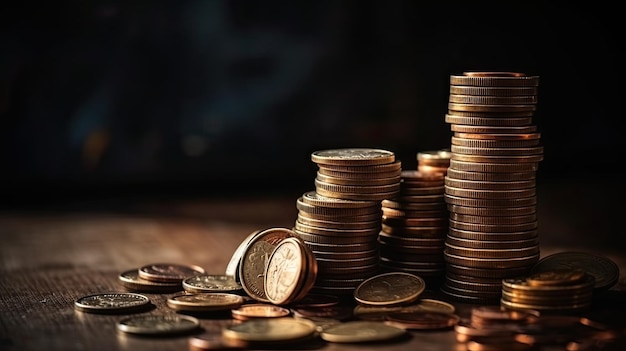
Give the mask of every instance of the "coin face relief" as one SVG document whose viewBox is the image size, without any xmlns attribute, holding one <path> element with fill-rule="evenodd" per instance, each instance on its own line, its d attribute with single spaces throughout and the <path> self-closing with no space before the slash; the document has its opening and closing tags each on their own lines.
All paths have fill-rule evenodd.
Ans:
<svg viewBox="0 0 626 351">
<path fill-rule="evenodd" d="M 151 304 L 149 298 L 143 295 L 135 293 L 101 293 L 84 296 L 77 299 L 74 304 L 75 309 L 83 312 L 98 313 L 124 313 L 143 309 L 148 307 Z"/>
<path fill-rule="evenodd" d="M 183 289 L 188 292 L 235 292 L 243 289 L 240 283 L 236 281 L 234 276 L 223 274 L 202 274 L 186 278 L 182 283 Z"/>
<path fill-rule="evenodd" d="M 201 267 L 193 265 L 187 265 L 172 263 L 154 263 L 156 264 L 151 264 L 140 267 L 138 271 L 139 277 L 145 279 L 152 281 L 167 282 L 180 282 L 189 277 L 200 274 L 206 274 L 205 270 Z"/>
<path fill-rule="evenodd" d="M 420 277 L 410 273 L 400 272 L 390 272 L 377 275 L 364 281 L 355 289 L 354 294 L 355 300 L 359 303 L 367 305 L 376 305 L 381 306 L 396 305 L 415 301 L 425 289 L 425 281 Z"/>
</svg>

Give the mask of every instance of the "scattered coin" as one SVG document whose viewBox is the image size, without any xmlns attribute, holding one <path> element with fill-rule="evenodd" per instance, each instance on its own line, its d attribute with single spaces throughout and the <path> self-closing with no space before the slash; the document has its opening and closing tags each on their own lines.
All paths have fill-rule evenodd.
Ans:
<svg viewBox="0 0 626 351">
<path fill-rule="evenodd" d="M 166 314 L 168 315 L 146 315 L 130 317 L 120 320 L 117 324 L 117 328 L 119 331 L 131 334 L 152 335 L 159 335 L 182 334 L 194 331 L 198 329 L 200 325 L 199 320 L 193 317 L 184 315 Z"/>
<path fill-rule="evenodd" d="M 541 259 L 533 265 L 530 271 L 530 275 L 536 274 L 547 271 L 551 271 L 555 269 L 581 269 L 591 275 L 595 278 L 594 290 L 598 290 L 602 291 L 607 290 L 614 286 L 618 281 L 620 276 L 619 267 L 616 263 L 607 257 L 585 252 L 565 251 L 549 255 Z"/>
<path fill-rule="evenodd" d="M 390 272 L 377 275 L 367 279 L 357 286 L 354 292 L 354 299 L 361 304 L 370 305 L 387 306 L 408 303 L 416 300 L 425 289 L 425 281 L 420 277 L 410 273 L 402 272 Z"/>
<path fill-rule="evenodd" d="M 454 327 L 460 320 L 460 316 L 455 314 L 438 312 L 424 311 L 415 311 L 411 312 L 394 312 L 387 314 L 385 321 L 387 325 L 395 326 L 403 329 L 420 330 L 425 330 L 444 329 Z"/>
<path fill-rule="evenodd" d="M 388 325 L 380 321 L 349 321 L 330 326 L 320 333 L 320 337 L 325 341 L 339 343 L 361 343 L 383 341 L 398 338 L 406 334 L 406 330 L 398 327 Z"/>
<path fill-rule="evenodd" d="M 138 269 L 138 273 L 139 277 L 147 280 L 161 282 L 180 283 L 185 279 L 198 274 L 206 274 L 205 270 L 201 267 L 193 265 L 188 265 L 172 263 L 156 263 L 143 266 Z"/>
<path fill-rule="evenodd" d="M 187 278 L 182 281 L 182 286 L 185 291 L 194 293 L 207 292 L 237 292 L 243 289 L 240 283 L 237 282 L 234 276 L 223 274 L 200 274 Z"/>
<path fill-rule="evenodd" d="M 285 317 L 290 315 L 290 310 L 286 308 L 270 304 L 262 303 L 252 303 L 250 304 L 245 304 L 236 309 L 232 309 L 231 313 L 232 313 L 233 318 L 240 320 L 246 320 L 256 318 L 272 318 Z"/>
<path fill-rule="evenodd" d="M 143 295 L 135 293 L 100 293 L 81 297 L 76 300 L 74 304 L 75 309 L 83 312 L 96 313 L 127 313 L 142 310 L 150 306 L 150 302 L 149 298 Z"/>
<path fill-rule="evenodd" d="M 317 326 L 311 321 L 304 319 L 300 319 L 289 317 L 280 317 L 282 318 L 262 319 L 248 320 L 241 323 L 229 326 L 223 329 L 222 335 L 227 338 L 241 340 L 249 342 L 259 342 L 263 343 L 282 342 L 300 340 L 309 337 L 315 333 Z"/>
<path fill-rule="evenodd" d="M 224 350 L 244 350 L 248 349 L 248 343 L 242 340 L 223 337 L 221 334 L 209 333 L 203 333 L 203 334 L 191 336 L 188 340 L 189 350 L 192 351 Z"/>
<path fill-rule="evenodd" d="M 224 311 L 238 308 L 243 304 L 244 300 L 242 296 L 230 293 L 185 293 L 172 296 L 167 301 L 167 305 L 171 308 L 177 311 L 204 312 Z"/>
<path fill-rule="evenodd" d="M 118 279 L 123 286 L 129 290 L 139 292 L 146 292 L 163 293 L 181 291 L 181 286 L 180 282 L 160 282 L 147 280 L 139 277 L 138 269 L 130 269 L 119 274 Z"/>
</svg>

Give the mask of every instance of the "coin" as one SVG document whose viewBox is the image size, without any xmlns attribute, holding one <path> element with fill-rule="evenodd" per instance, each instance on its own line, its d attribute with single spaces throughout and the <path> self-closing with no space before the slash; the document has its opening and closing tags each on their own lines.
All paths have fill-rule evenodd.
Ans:
<svg viewBox="0 0 626 351">
<path fill-rule="evenodd" d="M 274 250 L 279 244 L 283 240 L 290 237 L 297 237 L 293 230 L 285 228 L 269 228 L 263 230 L 253 237 L 244 250 L 239 268 L 239 275 L 241 280 L 241 284 L 246 293 L 252 298 L 261 302 L 269 302 L 265 292 L 265 287 L 264 278 L 269 260 L 269 258 Z"/>
<path fill-rule="evenodd" d="M 147 280 L 139 277 L 138 273 L 138 269 L 132 269 L 123 272 L 119 274 L 118 279 L 123 286 L 132 291 L 147 292 L 175 292 L 181 290 L 181 284 L 178 282 L 159 282 Z"/>
<path fill-rule="evenodd" d="M 362 304 L 383 306 L 396 305 L 415 301 L 425 289 L 425 281 L 420 277 L 410 273 L 400 272 L 390 272 L 379 274 L 367 279 L 357 286 L 354 292 L 354 297 L 356 301 Z"/>
<path fill-rule="evenodd" d="M 374 306 L 358 305 L 354 307 L 353 314 L 359 319 L 384 321 L 387 314 L 395 312 L 404 312 L 427 311 L 433 312 L 448 313 L 450 314 L 455 312 L 455 308 L 453 305 L 443 301 L 432 299 L 420 299 L 417 301 L 408 305 L 390 306 Z"/>
<path fill-rule="evenodd" d="M 406 330 L 396 327 L 388 325 L 381 321 L 349 321 L 330 326 L 320 333 L 320 337 L 325 341 L 339 343 L 361 343 L 383 341 L 398 338 L 406 334 Z"/>
<path fill-rule="evenodd" d="M 242 296 L 236 294 L 211 292 L 204 293 L 187 293 L 179 294 L 169 297 L 166 304 L 171 308 L 177 311 L 204 312 L 223 311 L 238 308 L 243 304 L 244 300 Z"/>
<path fill-rule="evenodd" d="M 375 165 L 391 163 L 395 162 L 395 154 L 391 151 L 379 149 L 361 148 L 345 148 L 343 149 L 339 149 L 315 151 L 311 155 L 312 161 L 319 164 L 360 166 L 369 165 Z"/>
<path fill-rule="evenodd" d="M 74 304 L 75 309 L 83 312 L 96 313 L 124 313 L 133 312 L 144 309 L 150 306 L 150 302 L 149 298 L 143 295 L 135 293 L 98 293 L 100 294 L 95 294 L 83 296 L 77 299 Z"/>
<path fill-rule="evenodd" d="M 133 334 L 150 335 L 160 335 L 181 334 L 193 331 L 199 328 L 200 324 L 199 320 L 191 316 L 168 314 L 166 315 L 150 315 L 136 316 L 123 319 L 117 323 L 117 329 L 122 332 Z"/>
<path fill-rule="evenodd" d="M 183 289 L 188 292 L 236 292 L 243 289 L 240 283 L 236 281 L 234 276 L 223 274 L 202 274 L 186 278 L 182 283 Z"/>
<path fill-rule="evenodd" d="M 140 267 L 138 270 L 139 277 L 150 281 L 167 282 L 175 283 L 176 282 L 180 283 L 187 278 L 199 274 L 206 274 L 205 270 L 201 267 L 193 265 L 189 265 L 173 263 L 155 263 Z"/>
<path fill-rule="evenodd" d="M 307 294 L 314 283 L 317 273 L 316 261 L 310 249 L 299 238 L 294 237 L 287 238 L 280 242 L 272 252 L 268 262 L 264 277 L 265 295 L 270 302 L 277 305 L 281 305 L 291 303 Z"/>
<path fill-rule="evenodd" d="M 262 319 L 257 319 L 245 321 L 241 323 L 229 326 L 223 329 L 222 333 L 224 337 L 254 342 L 267 342 L 293 340 L 300 339 L 312 335 L 316 330 L 316 326 L 313 322 L 308 320 L 290 317 L 280 317 L 282 318 Z"/>
<path fill-rule="evenodd" d="M 590 274 L 595 278 L 594 290 L 608 290 L 618 282 L 620 274 L 618 265 L 613 261 L 607 257 L 595 254 L 585 252 L 567 251 L 563 251 L 542 258 L 532 266 L 529 274 L 531 275 L 551 270 L 564 268 L 571 269 L 581 269 Z"/>
<path fill-rule="evenodd" d="M 188 341 L 189 351 L 222 350 L 222 351 L 229 350 L 246 350 L 249 344 L 242 340 L 223 337 L 220 331 L 220 334 L 206 332 L 202 334 L 189 337 Z"/>
<path fill-rule="evenodd" d="M 285 317 L 290 315 L 290 310 L 286 308 L 270 304 L 262 303 L 253 303 L 251 304 L 245 304 L 236 309 L 232 309 L 231 313 L 232 313 L 233 318 L 240 320 L 246 320 L 256 318 L 272 318 Z"/>
<path fill-rule="evenodd" d="M 234 277 L 236 282 L 240 283 L 239 270 L 239 266 L 244 252 L 246 248 L 249 243 L 261 230 L 256 230 L 248 235 L 239 245 L 234 252 L 226 267 L 225 274 Z"/>
<path fill-rule="evenodd" d="M 585 275 L 585 271 L 579 268 L 573 269 L 556 269 L 548 271 L 537 272 L 526 277 L 526 282 L 531 286 L 561 285 L 574 283 L 579 282 L 584 279 Z"/>
<path fill-rule="evenodd" d="M 452 313 L 448 313 L 427 311 L 414 311 L 410 312 L 393 312 L 386 315 L 385 324 L 395 326 L 403 329 L 420 330 L 429 330 L 450 328 L 457 324 L 460 320 L 460 316 Z"/>
</svg>

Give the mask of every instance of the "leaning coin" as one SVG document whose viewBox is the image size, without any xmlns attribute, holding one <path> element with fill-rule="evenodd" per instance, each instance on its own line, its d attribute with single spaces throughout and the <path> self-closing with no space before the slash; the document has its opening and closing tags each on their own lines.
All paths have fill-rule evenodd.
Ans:
<svg viewBox="0 0 626 351">
<path fill-rule="evenodd" d="M 194 293 L 207 292 L 237 292 L 243 289 L 240 283 L 236 281 L 234 276 L 223 274 L 202 274 L 187 278 L 182 281 L 182 286 L 185 291 Z"/>
<path fill-rule="evenodd" d="M 420 277 L 410 273 L 402 272 L 389 272 L 376 275 L 367 279 L 357 286 L 353 294 L 355 299 L 359 303 L 367 305 L 387 306 L 407 303 L 415 301 L 425 289 L 425 281 Z"/>
<path fill-rule="evenodd" d="M 406 334 L 406 330 L 396 327 L 388 325 L 380 321 L 348 321 L 335 325 L 331 326 L 325 329 L 320 333 L 320 337 L 325 341 L 339 343 L 355 343 L 374 342 L 394 339 Z"/>
<path fill-rule="evenodd" d="M 125 288 L 132 291 L 141 292 L 175 292 L 181 290 L 181 284 L 178 282 L 159 282 L 147 280 L 139 277 L 137 269 L 130 269 L 119 274 L 118 279 Z"/>
<path fill-rule="evenodd" d="M 180 283 L 185 279 L 192 276 L 206 273 L 204 269 L 200 266 L 171 263 L 156 263 L 143 266 L 138 269 L 138 273 L 139 277 L 150 281 L 169 282 L 173 283 L 176 282 Z"/>
<path fill-rule="evenodd" d="M 229 293 L 185 293 L 172 296 L 167 300 L 167 306 L 177 311 L 202 312 L 207 312 L 224 311 L 238 308 L 243 304 L 244 300 L 242 296 Z"/>
<path fill-rule="evenodd" d="M 532 275 L 547 271 L 551 271 L 555 269 L 581 269 L 591 275 L 595 278 L 594 290 L 599 291 L 608 290 L 618 282 L 620 274 L 619 267 L 616 263 L 607 257 L 585 252 L 565 251 L 552 254 L 548 256 L 544 257 L 534 264 L 530 271 L 530 275 Z"/>
<path fill-rule="evenodd" d="M 194 331 L 200 327 L 200 321 L 192 316 L 167 314 L 168 315 L 147 315 L 130 317 L 120 320 L 117 324 L 117 329 L 122 332 L 133 334 L 150 335 L 161 335 L 182 334 Z"/>
<path fill-rule="evenodd" d="M 77 299 L 74 304 L 75 309 L 83 312 L 96 313 L 124 313 L 133 312 L 147 308 L 150 306 L 150 302 L 149 298 L 143 295 L 135 293 L 100 293 L 98 294 L 87 295 Z"/>
</svg>

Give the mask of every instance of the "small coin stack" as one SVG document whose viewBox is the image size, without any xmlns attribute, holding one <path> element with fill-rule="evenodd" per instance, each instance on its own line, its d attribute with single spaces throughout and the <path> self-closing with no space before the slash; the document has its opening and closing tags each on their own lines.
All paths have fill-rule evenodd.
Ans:
<svg viewBox="0 0 626 351">
<path fill-rule="evenodd" d="M 380 231 L 382 218 L 381 201 L 386 198 L 394 197 L 400 189 L 401 162 L 395 159 L 395 153 L 386 150 L 362 148 L 319 150 L 311 154 L 311 159 L 319 166 L 315 182 L 315 190 L 303 194 L 297 201 L 298 215 L 293 230 L 310 248 L 316 258 L 318 273 L 312 292 L 341 295 L 351 294 L 356 286 L 379 271 L 378 245 L 377 238 Z"/>
<path fill-rule="evenodd" d="M 381 201 L 383 214 L 381 231 L 378 238 L 380 250 L 380 265 L 383 270 L 390 271 L 402 271 L 416 274 L 430 280 L 430 284 L 435 285 L 434 279 L 439 279 L 443 274 L 445 267 L 443 255 L 445 238 L 448 231 L 448 213 L 444 199 L 444 177 L 449 161 L 450 153 L 446 150 L 417 152 L 418 170 L 402 170 L 401 175 L 401 186 L 398 196 Z"/>
<path fill-rule="evenodd" d="M 588 309 L 591 305 L 595 278 L 581 269 L 562 269 L 532 274 L 526 277 L 504 279 L 502 283 L 502 291 L 501 306 L 509 308 L 523 310 L 531 309 L 546 312 L 574 312 Z"/>
<path fill-rule="evenodd" d="M 441 290 L 451 298 L 467 302 L 480 303 L 498 302 L 501 296 L 502 279 L 525 275 L 539 257 L 538 226 L 536 214 L 536 190 L 535 183 L 538 164 L 543 158 L 543 149 L 540 145 L 540 134 L 532 123 L 532 117 L 536 109 L 538 77 L 515 72 L 466 72 L 461 75 L 452 75 L 450 79 L 450 92 L 448 110 L 445 119 L 454 133 L 451 139 L 451 159 L 445 181 L 445 199 L 450 213 L 449 227 L 444 254 L 446 262 L 446 275 Z"/>
</svg>

